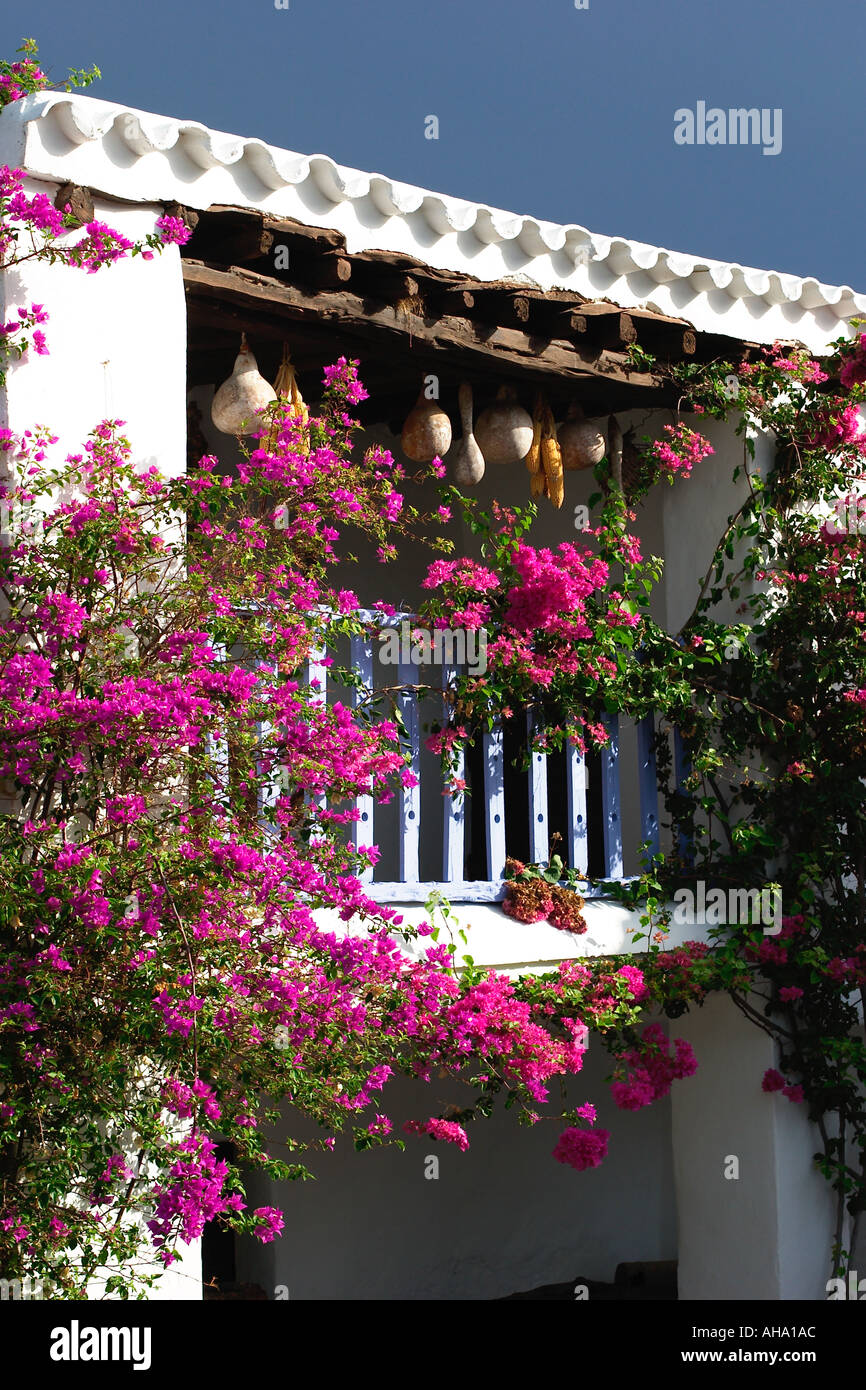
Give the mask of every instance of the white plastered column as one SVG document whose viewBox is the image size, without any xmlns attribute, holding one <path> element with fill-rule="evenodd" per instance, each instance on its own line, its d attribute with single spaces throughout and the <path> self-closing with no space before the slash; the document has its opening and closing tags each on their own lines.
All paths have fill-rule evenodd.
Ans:
<svg viewBox="0 0 866 1390">
<path fill-rule="evenodd" d="M 44 327 L 49 349 L 47 357 L 30 351 L 24 359 L 10 365 L 0 416 L 16 434 L 43 424 L 58 437 L 55 458 L 81 452 L 90 433 L 103 418 L 121 419 L 138 469 L 155 465 L 167 477 L 182 474 L 186 461 L 186 308 L 178 247 L 169 246 L 148 261 L 136 256 L 95 272 L 30 262 L 0 277 L 1 319 L 14 319 L 17 308 L 42 303 L 50 316 Z M 158 1261 L 141 1263 L 139 1270 L 159 1277 L 147 1297 L 159 1300 L 190 1301 L 202 1299 L 201 1241 L 182 1247 L 182 1257 L 166 1270 Z M 95 198 L 95 217 L 132 241 L 143 239 L 163 211 L 162 204 L 125 204 Z M 41 191 L 55 200 L 57 184 L 27 179 L 24 186 L 29 196 Z M 72 242 L 85 234 L 83 230 L 70 235 Z M 92 1297 L 100 1297 L 98 1279 Z"/>
<path fill-rule="evenodd" d="M 711 995 L 702 1009 L 695 1009 L 672 1024 L 671 1034 L 689 1039 L 700 1063 L 697 1074 L 672 1086 L 672 1132 L 678 1225 L 679 1293 L 680 1300 L 825 1300 L 833 1236 L 832 1190 L 811 1161 L 821 1145 L 816 1128 L 808 1122 L 804 1106 L 761 1090 L 763 1072 L 778 1065 L 773 1039 L 740 1013 L 727 995 Z M 739 1177 L 726 1179 L 725 1172 L 733 1169 L 730 1159 L 738 1159 Z"/>
<path fill-rule="evenodd" d="M 90 432 L 104 417 L 122 419 L 137 467 L 154 465 L 172 477 L 184 471 L 186 438 L 186 313 L 180 257 L 177 247 L 169 246 L 148 261 L 136 256 L 90 274 L 83 270 L 29 261 L 2 276 L 3 319 L 15 318 L 17 308 L 43 303 L 50 316 L 44 327 L 50 355 L 40 357 L 31 349 L 24 359 L 9 366 L 4 415 L 6 424 L 17 434 L 40 423 L 58 436 L 57 453 L 80 452 Z M 95 198 L 95 217 L 134 242 L 153 230 L 162 205 L 128 205 Z M 26 180 L 27 193 L 44 192 L 54 201 L 56 185 Z M 84 235 L 83 231 L 71 235 L 72 242 Z"/>
</svg>

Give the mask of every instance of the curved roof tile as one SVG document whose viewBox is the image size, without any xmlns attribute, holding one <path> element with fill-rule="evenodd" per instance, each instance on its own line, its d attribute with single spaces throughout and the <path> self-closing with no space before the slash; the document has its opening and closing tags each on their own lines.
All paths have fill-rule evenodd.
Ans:
<svg viewBox="0 0 866 1390">
<path fill-rule="evenodd" d="M 41 93 L 8 106 L 0 119 L 0 157 L 23 166 L 33 178 L 77 182 L 124 201 L 177 201 L 200 209 L 218 203 L 246 206 L 343 231 L 350 252 L 378 248 L 407 252 L 439 268 L 496 280 L 516 273 L 544 288 L 568 288 L 591 297 L 603 293 L 628 309 L 650 302 L 664 312 L 688 316 L 698 329 L 768 341 L 778 337 L 798 337 L 816 350 L 838 337 L 853 316 L 866 314 L 866 295 L 806 278 L 695 257 L 623 238 L 595 235 L 579 224 L 560 225 L 443 195 L 379 175 L 345 167 L 321 153 L 308 156 L 186 122 L 65 93 Z"/>
</svg>

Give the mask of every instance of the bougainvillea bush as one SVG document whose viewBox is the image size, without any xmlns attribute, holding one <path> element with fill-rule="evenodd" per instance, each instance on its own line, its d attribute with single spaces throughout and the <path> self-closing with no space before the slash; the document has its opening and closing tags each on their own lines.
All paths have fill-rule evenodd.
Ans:
<svg viewBox="0 0 866 1390">
<path fill-rule="evenodd" d="M 803 1105 L 819 1136 L 815 1164 L 833 1186 L 836 1202 L 832 1271 L 844 1270 L 856 1242 L 859 1215 L 866 1203 L 866 1052 L 863 1039 L 866 968 L 866 731 L 866 439 L 862 407 L 866 394 L 866 332 L 834 344 L 822 363 L 798 345 L 778 343 L 731 361 L 672 368 L 633 348 L 634 359 L 670 382 L 680 405 L 674 421 L 640 451 L 630 489 L 629 506 L 665 482 L 696 487 L 713 449 L 697 428 L 705 416 L 734 422 L 743 447 L 732 476 L 741 504 L 724 526 L 686 622 L 673 634 L 654 624 L 647 606 L 655 571 L 626 529 L 634 514 L 612 493 L 607 460 L 596 471 L 607 493 L 593 551 L 566 546 L 535 556 L 523 568 L 527 577 L 543 568 L 561 602 L 549 606 L 528 587 L 515 603 L 513 585 L 521 551 L 500 543 L 510 519 L 500 515 L 485 540 L 501 585 L 470 569 L 433 564 L 428 582 L 443 613 L 483 610 L 496 631 L 487 681 L 466 677 L 453 720 L 436 734 L 446 761 L 467 737 L 466 707 L 499 714 L 525 704 L 542 716 L 541 747 L 552 736 L 604 743 L 603 709 L 637 717 L 659 711 L 656 753 L 673 849 L 654 857 L 634 882 L 607 888 L 642 914 L 634 936 L 650 997 L 674 1019 L 718 989 L 777 1042 L 779 1066 L 754 1079 L 772 1102 Z M 700 882 L 714 889 L 778 893 L 783 911 L 769 933 L 756 915 L 738 924 L 708 922 L 710 942 L 667 948 L 674 891 Z M 569 930 L 581 932 L 579 885 L 561 868 L 511 863 L 504 909 L 519 920 L 561 923 L 563 894 L 573 891 Z M 626 1108 L 650 1091 L 623 1078 L 614 1095 Z M 674 783 L 670 733 L 681 736 L 686 781 Z M 769 469 L 756 464 L 755 439 L 762 433 L 775 448 Z M 527 604 L 536 606 L 527 641 L 518 630 Z M 570 652 L 556 650 L 561 631 Z"/>
<path fill-rule="evenodd" d="M 283 1219 L 272 1209 L 246 1210 L 237 1174 L 215 1157 L 213 1133 L 232 1138 L 243 1161 L 284 1177 L 303 1176 L 303 1164 L 274 1160 L 259 1133 L 282 1099 L 321 1122 L 324 1144 L 348 1128 L 359 1147 L 386 1139 L 391 1128 L 379 1094 L 391 1074 L 429 1077 L 432 1067 L 483 1072 L 477 1097 L 504 1087 L 531 1107 L 545 1101 L 549 1079 L 581 1069 L 586 1025 L 616 1026 L 636 1018 L 640 982 L 611 968 L 603 999 L 569 981 L 552 1012 L 501 976 L 456 976 L 448 949 L 432 944 L 414 961 L 398 949 L 389 912 L 366 899 L 357 874 L 376 851 L 353 852 L 342 833 L 357 794 L 387 798 L 407 771 L 395 723 L 378 713 L 312 699 L 304 668 L 313 648 L 358 627 L 356 596 L 326 585 L 327 545 L 313 565 L 310 544 L 324 533 L 335 544 L 341 520 L 393 541 L 396 468 L 381 451 L 352 462 L 345 408 L 360 392 L 350 363 L 329 372 L 322 414 L 305 427 L 285 417 L 273 447 L 254 449 L 236 481 L 218 477 L 206 458 L 189 478 L 170 481 L 133 465 L 120 421 L 102 421 L 80 453 L 65 458 L 45 433 L 1 438 L 8 467 L 19 481 L 4 494 L 9 516 L 23 518 L 0 553 L 5 612 L 0 644 L 0 775 L 12 808 L 2 819 L 3 958 L 0 973 L 2 1217 L 7 1263 L 51 1274 L 69 1293 L 83 1288 L 89 1274 L 130 1256 L 136 1228 L 122 1217 L 140 1212 L 165 1259 L 217 1215 L 271 1240 Z M 243 496 L 279 496 L 283 524 L 247 514 Z M 353 934 L 322 930 L 314 914 L 324 906 L 365 927 Z M 462 1126 L 429 1120 L 425 1132 L 466 1142 Z"/>
<path fill-rule="evenodd" d="M 797 345 L 776 344 L 733 361 L 670 368 L 633 349 L 641 365 L 668 379 L 680 402 L 676 420 L 646 442 L 633 475 L 628 506 L 665 482 L 696 487 L 713 449 L 698 429 L 702 416 L 734 420 L 743 447 L 732 476 L 742 503 L 725 524 L 689 616 L 678 633 L 667 632 L 651 618 L 647 602 L 658 570 L 627 530 L 635 515 L 613 489 L 607 460 L 596 471 L 605 492 L 594 542 L 538 552 L 525 544 L 526 516 L 496 509 L 490 522 L 479 522 L 485 565 L 435 561 L 427 577 L 432 621 L 489 623 L 488 674 L 463 678 L 451 717 L 431 741 L 449 768 L 476 726 L 527 707 L 537 716 L 535 746 L 548 747 L 568 737 L 580 748 L 605 743 L 604 711 L 638 717 L 659 712 L 656 754 L 673 849 L 653 857 L 636 881 L 607 888 L 642 913 L 634 938 L 652 999 L 674 1018 L 719 989 L 778 1043 L 779 1066 L 754 1079 L 772 1102 L 803 1105 L 819 1134 L 816 1164 L 836 1193 L 833 1272 L 843 1269 L 856 1241 L 858 1217 L 866 1201 L 866 1061 L 862 989 L 866 976 L 866 825 L 864 819 L 866 672 L 866 442 L 861 409 L 866 393 L 866 332 L 851 339 L 839 339 L 822 363 Z M 758 918 L 709 928 L 711 942 L 667 948 L 673 892 L 700 881 L 714 889 L 778 893 L 783 912 L 770 933 Z M 521 922 L 542 920 L 581 933 L 579 884 L 554 856 L 550 865 L 508 864 L 505 911 Z M 682 739 L 686 781 L 674 783 L 670 736 L 675 729 Z M 755 438 L 768 435 L 776 450 L 769 469 L 756 465 Z M 650 1092 L 617 1086 L 620 1105 Z"/>
<path fill-rule="evenodd" d="M 445 1070 L 467 1083 L 467 1105 L 445 1116 L 417 1117 L 406 1129 L 467 1147 L 466 1121 L 486 1114 L 501 1091 L 529 1123 L 539 1122 L 552 1079 L 580 1072 L 589 1027 L 634 1045 L 645 993 L 641 972 L 603 961 L 528 984 L 455 964 L 428 924 L 411 931 L 365 896 L 359 875 L 377 851 L 355 851 L 346 832 L 358 794 L 386 799 L 411 776 L 395 719 L 359 689 L 351 705 L 321 701 L 306 672 L 311 654 L 362 628 L 355 594 L 328 581 L 354 536 L 371 539 L 386 563 L 403 540 L 435 523 L 409 505 L 399 465 L 379 447 L 356 456 L 351 408 L 365 395 L 352 361 L 325 368 L 321 407 L 308 423 L 278 405 L 233 478 L 221 476 L 210 457 L 180 480 L 137 466 L 121 420 L 102 420 L 75 453 L 45 428 L 2 433 L 0 718 L 0 1251 L 3 1274 L 46 1279 L 57 1297 L 80 1297 L 95 1285 L 126 1297 L 148 1279 L 133 1273 L 133 1259 L 155 1253 L 166 1265 L 216 1217 L 267 1242 L 282 1230 L 282 1213 L 246 1204 L 241 1167 L 288 1179 L 307 1175 L 299 1140 L 275 1153 L 263 1136 L 283 1101 L 320 1124 L 319 1148 L 346 1136 L 359 1148 L 398 1141 L 381 1092 L 393 1074 L 426 1079 Z M 0 238 L 6 270 L 30 256 L 109 274 L 111 263 L 185 240 L 184 224 L 164 217 L 139 245 L 100 223 L 81 228 L 8 169 L 0 171 Z M 529 640 L 539 577 L 558 562 L 576 606 L 597 583 L 576 555 L 557 562 L 521 543 L 508 589 L 517 631 Z M 601 1162 L 609 1139 L 586 1104 L 560 1118 L 556 1158 L 581 1169 Z M 2 327 L 5 360 L 50 352 L 49 311 L 32 304 Z M 10 69 L 9 101 L 45 83 L 29 48 L 26 70 Z M 217 1156 L 217 1137 L 232 1141 L 236 1164 Z M 344 927 L 325 931 L 316 909 L 327 909 Z"/>
<path fill-rule="evenodd" d="M 658 956 L 676 1010 L 700 1000 L 708 988 L 726 988 L 744 1014 L 777 1039 L 780 1063 L 762 1081 L 770 1103 L 803 1104 L 821 1136 L 816 1162 L 836 1194 L 835 1266 L 841 1268 L 854 1246 L 858 1216 L 866 1200 L 863 1013 L 866 948 L 866 829 L 864 822 L 866 643 L 866 531 L 861 516 L 866 450 L 862 411 L 866 335 L 858 333 L 820 363 L 803 349 L 779 343 L 743 360 L 677 370 L 676 384 L 696 413 L 737 420 L 744 453 L 736 474 L 743 503 L 725 527 L 691 615 L 681 631 L 680 668 L 691 690 L 671 713 L 685 732 L 692 769 L 685 797 L 670 799 L 672 815 L 692 851 L 694 875 L 727 888 L 779 882 L 782 907 L 780 929 L 766 935 L 755 927 L 718 931 L 712 953 Z M 776 452 L 769 471 L 755 467 L 754 440 L 759 430 L 771 436 Z M 714 620 L 719 600 L 732 604 L 744 628 Z"/>
<path fill-rule="evenodd" d="M 282 1227 L 279 1211 L 246 1208 L 238 1172 L 215 1155 L 215 1132 L 233 1140 L 241 1161 L 281 1177 L 302 1177 L 303 1163 L 273 1156 L 260 1133 L 282 1099 L 320 1122 L 325 1146 L 345 1129 L 359 1148 L 386 1141 L 392 1129 L 380 1093 L 393 1073 L 428 1079 L 434 1066 L 473 1081 L 466 1113 L 484 1113 L 485 1100 L 504 1087 L 534 1117 L 552 1078 L 580 1071 L 588 1026 L 615 1029 L 638 1018 L 641 978 L 615 969 L 551 981 L 536 999 L 495 973 L 456 975 L 448 948 L 432 943 L 414 960 L 398 947 L 392 915 L 366 898 L 357 874 L 376 851 L 354 852 L 343 833 L 357 794 L 387 798 L 408 773 L 396 726 L 384 713 L 316 700 L 304 672 L 312 650 L 359 626 L 356 596 L 327 586 L 328 553 L 344 520 L 384 542 L 415 519 L 393 485 L 400 471 L 381 450 L 353 462 L 346 406 L 361 393 L 351 363 L 328 371 L 322 414 L 303 426 L 282 409 L 273 445 L 254 449 L 236 480 L 218 476 L 208 458 L 187 478 L 170 481 L 134 465 L 119 421 L 102 421 L 80 453 L 65 458 L 46 433 L 1 437 L 8 468 L 18 481 L 4 495 L 14 525 L 0 556 L 5 612 L 0 644 L 0 776 L 12 808 L 2 819 L 3 956 L 0 971 L 2 1228 L 7 1266 L 47 1276 L 72 1295 L 97 1271 L 119 1266 L 110 1288 L 125 1289 L 142 1219 L 165 1262 L 217 1215 L 269 1241 Z M 463 1126 L 448 1118 L 417 1121 L 421 1131 L 466 1144 Z M 321 929 L 317 908 L 332 909 L 354 932 Z M 243 501 L 272 499 L 271 517 L 252 516 Z"/>
</svg>

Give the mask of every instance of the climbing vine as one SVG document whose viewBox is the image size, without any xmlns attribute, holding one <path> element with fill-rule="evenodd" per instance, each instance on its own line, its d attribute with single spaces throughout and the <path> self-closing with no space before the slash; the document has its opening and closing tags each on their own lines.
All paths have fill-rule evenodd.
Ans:
<svg viewBox="0 0 866 1390">
<path fill-rule="evenodd" d="M 576 561 L 570 545 L 523 562 L 541 581 L 528 639 L 519 631 L 527 600 L 507 585 L 521 565 L 520 542 L 508 541 L 503 587 L 480 586 L 464 571 L 431 570 L 447 601 L 435 611 L 456 614 L 480 603 L 499 634 L 484 692 L 488 714 L 526 705 L 539 714 L 536 748 L 567 737 L 581 748 L 604 743 L 603 713 L 615 711 L 637 719 L 658 710 L 657 761 L 672 848 L 644 859 L 644 871 L 631 883 L 609 883 L 604 890 L 642 913 L 633 939 L 650 996 L 671 1018 L 701 1004 L 711 990 L 726 992 L 746 1017 L 776 1040 L 779 1064 L 754 1083 L 806 1109 L 821 1138 L 815 1162 L 836 1193 L 833 1273 L 845 1271 L 866 1197 L 863 1006 L 866 965 L 866 823 L 864 816 L 866 677 L 866 443 L 861 414 L 866 378 L 866 332 L 817 359 L 800 347 L 778 344 L 731 361 L 670 367 L 633 348 L 634 361 L 668 379 L 679 395 L 675 418 L 658 439 L 645 439 L 631 473 L 628 504 L 611 487 L 607 460 L 596 471 L 602 487 L 597 547 Z M 702 417 L 734 421 L 743 451 L 732 472 L 740 504 L 725 524 L 689 616 L 676 634 L 652 621 L 648 600 L 657 571 L 625 529 L 649 489 L 682 479 L 697 488 L 713 448 L 698 430 Z M 510 864 L 505 910 L 520 921 L 570 919 L 580 933 L 581 883 L 555 858 L 547 865 Z M 702 919 L 710 942 L 667 947 L 673 902 L 684 890 L 713 904 Z M 682 738 L 688 775 L 674 782 L 670 735 L 675 729 Z M 736 922 L 719 906 L 733 891 L 748 900 L 748 911 Z M 477 708 L 484 683 L 474 678 L 463 697 Z M 771 466 L 756 461 L 759 437 L 772 444 Z M 459 743 L 446 728 L 438 742 L 451 759 Z M 627 556 L 632 565 L 622 581 L 612 578 L 614 562 Z M 624 596 L 618 621 L 610 601 L 613 584 Z M 600 620 L 613 626 L 602 644 L 592 640 Z M 583 586 L 576 601 L 562 581 L 563 573 Z M 486 543 L 494 552 L 503 545 L 500 532 Z M 489 599 L 491 590 L 504 596 L 498 611 Z"/>
</svg>

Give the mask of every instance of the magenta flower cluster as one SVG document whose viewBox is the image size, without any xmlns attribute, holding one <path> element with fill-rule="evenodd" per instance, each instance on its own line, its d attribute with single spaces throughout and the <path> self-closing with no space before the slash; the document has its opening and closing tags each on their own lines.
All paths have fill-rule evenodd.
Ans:
<svg viewBox="0 0 866 1390">
<path fill-rule="evenodd" d="M 585 1130 L 570 1126 L 561 1134 L 553 1151 L 553 1156 L 557 1162 L 570 1166 L 580 1171 L 599 1166 L 607 1155 L 610 1135 L 608 1130 Z"/>
<path fill-rule="evenodd" d="M 675 425 L 665 424 L 664 429 L 668 439 L 653 442 L 650 452 L 662 474 L 672 480 L 679 476 L 688 477 L 691 473 L 693 466 L 714 453 L 714 449 L 704 437 L 681 422 Z"/>
<path fill-rule="evenodd" d="M 669 1093 L 673 1080 L 691 1076 L 697 1069 L 697 1062 L 691 1045 L 684 1039 L 676 1039 L 672 1049 L 661 1025 L 653 1023 L 647 1026 L 643 1031 L 640 1043 L 621 1055 L 620 1064 L 627 1072 L 625 1079 L 614 1081 L 611 1090 L 616 1103 L 621 1109 L 635 1110 L 651 1103 Z"/>
</svg>

